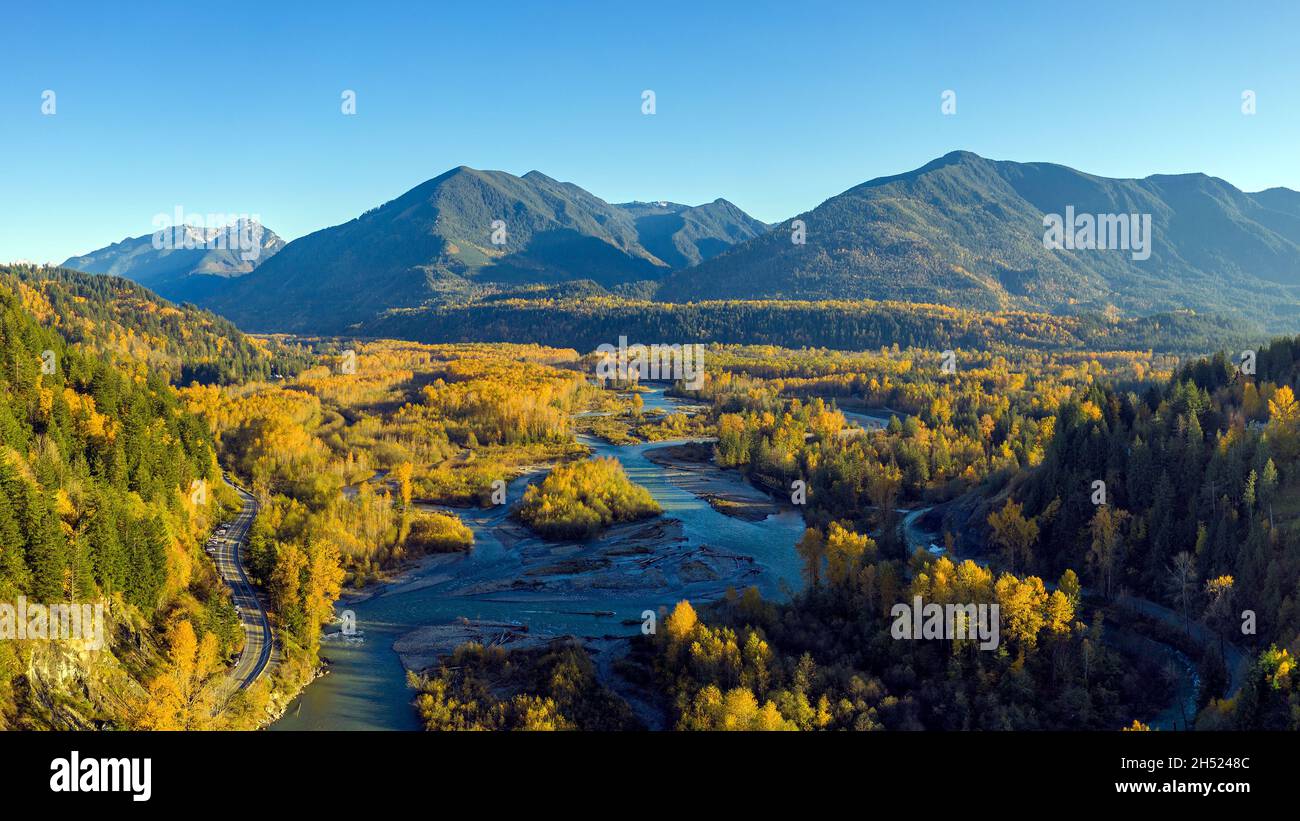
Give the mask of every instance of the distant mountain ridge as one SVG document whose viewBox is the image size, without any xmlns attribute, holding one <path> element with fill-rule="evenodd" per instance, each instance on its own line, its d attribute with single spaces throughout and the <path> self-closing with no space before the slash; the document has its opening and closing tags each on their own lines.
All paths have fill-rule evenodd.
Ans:
<svg viewBox="0 0 1300 821">
<path fill-rule="evenodd" d="M 663 281 L 658 297 L 673 302 L 708 299 L 887 299 L 935 303 L 986 310 L 1026 309 L 1070 313 L 1115 307 L 1134 315 L 1187 308 L 1242 317 L 1279 329 L 1296 326 L 1300 313 L 1300 193 L 1280 187 L 1252 194 L 1205 174 L 1155 175 L 1140 180 L 1097 177 L 1055 164 L 993 161 L 968 152 L 953 152 L 909 173 L 875 179 L 852 188 L 762 235 Z M 1154 225 L 1150 259 L 1136 260 L 1126 250 L 1055 250 L 1044 246 L 1044 215 L 1063 214 L 1068 207 L 1081 214 L 1149 214 Z M 792 243 L 793 219 L 804 221 L 806 242 Z"/>
<path fill-rule="evenodd" d="M 617 205 L 633 216 L 640 241 L 645 247 L 670 266 L 676 268 L 690 267 L 724 252 L 735 244 L 765 233 L 771 227 L 751 217 L 729 201 L 719 198 L 710 203 L 693 207 L 670 202 L 630 202 Z"/>
<path fill-rule="evenodd" d="M 165 298 L 179 302 L 198 302 L 220 288 L 225 280 L 248 274 L 282 249 L 286 243 L 273 232 L 252 219 L 241 219 L 227 226 L 204 228 L 182 225 L 122 241 L 86 254 L 69 258 L 61 266 L 90 273 L 120 276 L 147 287 Z"/>
<path fill-rule="evenodd" d="M 213 294 L 204 304 L 251 330 L 339 332 L 389 309 L 466 299 L 486 291 L 588 280 L 605 290 L 663 278 L 676 269 L 702 261 L 763 232 L 767 227 L 724 199 L 693 207 L 669 203 L 613 205 L 571 183 L 561 182 L 534 170 L 520 177 L 502 171 L 483 171 L 461 166 L 434 178 L 347 223 L 318 231 L 294 241 L 252 274 Z"/>
</svg>

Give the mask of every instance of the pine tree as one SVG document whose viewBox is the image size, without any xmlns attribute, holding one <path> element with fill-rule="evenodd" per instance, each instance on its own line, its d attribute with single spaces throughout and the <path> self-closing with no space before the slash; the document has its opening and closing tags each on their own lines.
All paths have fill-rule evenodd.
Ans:
<svg viewBox="0 0 1300 821">
<path fill-rule="evenodd" d="M 82 602 L 92 600 L 96 593 L 93 560 L 89 543 L 83 539 L 76 539 L 70 546 L 72 580 L 74 595 L 74 600 Z"/>
<path fill-rule="evenodd" d="M 25 560 L 25 546 L 12 505 L 6 490 L 0 486 L 0 580 L 20 592 L 25 592 L 29 589 L 30 577 Z"/>
<path fill-rule="evenodd" d="M 85 538 L 90 550 L 96 580 L 100 588 L 109 595 L 124 589 L 126 585 L 128 557 L 116 525 L 116 516 L 104 497 L 97 499 L 97 504 L 86 530 Z"/>
<path fill-rule="evenodd" d="M 27 548 L 27 561 L 32 574 L 31 592 L 36 601 L 49 602 L 63 601 L 65 597 L 65 578 L 68 565 L 66 542 L 58 519 L 45 497 L 38 491 L 32 491 L 27 520 L 28 541 Z"/>
<path fill-rule="evenodd" d="M 151 576 L 151 594 L 148 599 L 148 605 L 151 609 L 156 606 L 158 596 L 166 584 L 167 578 L 167 548 L 170 541 L 165 524 L 160 516 L 155 515 L 146 526 L 147 571 Z"/>
</svg>

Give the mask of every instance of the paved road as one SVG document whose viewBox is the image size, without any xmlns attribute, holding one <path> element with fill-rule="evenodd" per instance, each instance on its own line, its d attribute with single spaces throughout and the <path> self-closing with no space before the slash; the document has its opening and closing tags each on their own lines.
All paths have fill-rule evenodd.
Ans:
<svg viewBox="0 0 1300 821">
<path fill-rule="evenodd" d="M 257 512 L 257 505 L 253 496 L 224 477 L 225 482 L 238 493 L 243 503 L 240 513 L 229 525 L 225 537 L 218 538 L 214 560 L 223 579 L 231 587 L 233 603 L 237 606 L 245 635 L 245 644 L 239 660 L 228 673 L 228 686 L 231 693 L 248 687 L 264 673 L 272 659 L 273 638 L 266 610 L 249 581 L 241 560 L 240 551 L 247 546 L 249 532 Z"/>
</svg>

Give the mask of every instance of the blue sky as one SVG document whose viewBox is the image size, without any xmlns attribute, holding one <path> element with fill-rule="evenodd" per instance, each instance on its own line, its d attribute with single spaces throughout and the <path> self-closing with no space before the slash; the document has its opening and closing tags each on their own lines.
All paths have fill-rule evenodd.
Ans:
<svg viewBox="0 0 1300 821">
<path fill-rule="evenodd" d="M 958 147 L 999 159 L 1058 162 L 1107 177 L 1205 171 L 1247 190 L 1300 183 L 1300 4 L 1156 3 L 1006 3 L 850 2 L 522 3 L 478 2 L 247 4 L 233 1 L 199 6 L 44 2 L 0 7 L 0 259 L 55 261 L 152 230 L 153 215 L 173 212 L 254 214 L 287 239 L 343 222 L 458 164 L 523 173 L 533 169 L 577 184 L 610 201 L 665 199 L 695 204 L 723 196 L 767 222 L 785 218 L 869 178 L 906 171 Z M 946 88 L 957 92 L 957 115 L 942 116 L 939 97 Z M 341 115 L 340 94 L 355 89 L 357 115 Z M 1244 89 L 1257 92 L 1257 114 L 1240 113 Z M 643 89 L 656 91 L 655 115 L 640 113 Z M 56 93 L 55 115 L 40 112 L 45 89 Z"/>
</svg>

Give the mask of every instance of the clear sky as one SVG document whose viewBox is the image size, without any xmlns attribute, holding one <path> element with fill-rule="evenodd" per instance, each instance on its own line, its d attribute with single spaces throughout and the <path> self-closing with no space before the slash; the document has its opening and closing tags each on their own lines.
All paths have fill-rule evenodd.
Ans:
<svg viewBox="0 0 1300 821">
<path fill-rule="evenodd" d="M 767 222 L 783 219 L 871 177 L 907 171 L 958 147 L 997 159 L 1058 162 L 1107 177 L 1205 171 L 1249 191 L 1279 185 L 1300 189 L 1300 3 L 1027 3 L 723 2 L 415 2 L 149 4 L 6 2 L 0 8 L 0 260 L 56 261 L 153 230 L 153 215 L 174 212 L 255 214 L 287 240 L 347 220 L 458 164 L 522 174 L 534 168 L 612 201 L 665 199 L 696 204 L 722 196 Z M 345 88 L 356 92 L 356 116 L 339 111 Z M 941 93 L 956 91 L 957 114 L 941 114 Z M 1257 114 L 1242 115 L 1241 94 L 1256 92 Z M 656 114 L 641 114 L 644 89 L 656 92 Z M 55 91 L 55 114 L 42 114 L 42 93 Z"/>
</svg>

